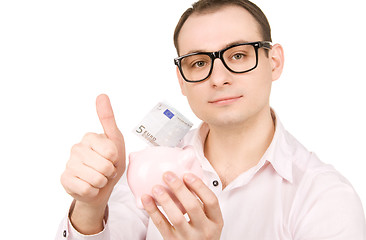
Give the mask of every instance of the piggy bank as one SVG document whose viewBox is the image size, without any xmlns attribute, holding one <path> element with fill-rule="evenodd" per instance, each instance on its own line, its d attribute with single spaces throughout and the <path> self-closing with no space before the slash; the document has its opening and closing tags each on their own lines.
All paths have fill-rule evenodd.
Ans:
<svg viewBox="0 0 366 240">
<path fill-rule="evenodd" d="M 152 195 L 152 188 L 156 185 L 162 185 L 172 197 L 179 208 L 184 212 L 184 209 L 179 202 L 169 190 L 163 179 L 163 174 L 168 171 L 174 172 L 181 180 L 184 174 L 189 173 L 194 173 L 197 177 L 202 178 L 203 172 L 200 164 L 194 152 L 193 147 L 189 146 L 183 147 L 185 148 L 157 146 L 158 147 L 151 147 L 138 152 L 130 153 L 129 158 L 129 163 L 127 171 L 127 180 L 130 188 L 136 199 L 136 203 L 139 208 L 143 208 L 141 197 L 145 194 Z"/>
</svg>

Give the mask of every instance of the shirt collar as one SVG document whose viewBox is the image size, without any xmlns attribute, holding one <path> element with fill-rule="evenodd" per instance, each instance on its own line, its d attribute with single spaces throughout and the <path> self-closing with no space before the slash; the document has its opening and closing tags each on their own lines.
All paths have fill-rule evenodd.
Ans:
<svg viewBox="0 0 366 240">
<path fill-rule="evenodd" d="M 267 149 L 262 158 L 263 159 L 271 163 L 273 167 L 280 176 L 290 182 L 292 182 L 293 177 L 292 174 L 292 157 L 294 148 L 292 142 L 289 142 L 288 135 L 289 135 L 283 126 L 277 114 L 271 108 L 271 112 L 274 117 L 275 125 L 275 132 L 272 141 L 270 145 Z"/>
<path fill-rule="evenodd" d="M 292 156 L 294 151 L 293 140 L 284 128 L 282 124 L 279 119 L 278 115 L 271 109 L 272 116 L 274 120 L 275 124 L 275 132 L 272 140 L 270 146 L 269 146 L 256 167 L 256 168 L 260 168 L 265 165 L 264 162 L 269 162 L 280 176 L 290 182 L 292 182 L 293 177 L 292 174 Z M 209 131 L 209 127 L 207 123 L 202 122 L 198 128 L 194 133 L 191 138 L 190 145 L 193 145 L 200 160 L 202 165 L 203 170 L 212 171 L 213 169 L 209 162 L 205 160 L 204 151 L 204 143 L 206 139 L 207 135 Z"/>
</svg>

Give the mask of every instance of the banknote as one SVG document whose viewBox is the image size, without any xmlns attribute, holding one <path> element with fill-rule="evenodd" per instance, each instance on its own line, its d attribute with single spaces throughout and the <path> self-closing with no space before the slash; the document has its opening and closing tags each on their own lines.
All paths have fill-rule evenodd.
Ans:
<svg viewBox="0 0 366 240">
<path fill-rule="evenodd" d="M 153 146 L 164 146 L 173 147 L 177 146 L 182 139 L 187 133 L 193 125 L 188 119 L 175 109 L 171 107 L 166 103 L 162 102 L 159 102 L 143 119 L 134 129 L 133 132 L 136 134 L 149 144 Z"/>
</svg>

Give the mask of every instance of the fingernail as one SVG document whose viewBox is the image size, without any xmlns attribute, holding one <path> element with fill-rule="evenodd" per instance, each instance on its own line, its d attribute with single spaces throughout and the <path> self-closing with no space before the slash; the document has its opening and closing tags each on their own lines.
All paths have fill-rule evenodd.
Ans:
<svg viewBox="0 0 366 240">
<path fill-rule="evenodd" d="M 153 189 L 153 194 L 158 196 L 163 194 L 164 190 L 163 191 L 162 187 L 158 186 L 155 186 Z"/>
<path fill-rule="evenodd" d="M 146 205 L 150 204 L 152 202 L 152 198 L 148 195 L 147 196 L 146 194 L 141 197 L 141 202 Z"/>
<path fill-rule="evenodd" d="M 175 175 L 172 173 L 168 172 L 164 174 L 164 176 L 165 180 L 169 182 L 173 182 L 177 179 Z"/>
<path fill-rule="evenodd" d="M 196 177 L 192 174 L 189 173 L 184 175 L 184 180 L 189 183 L 193 183 L 196 179 Z"/>
</svg>

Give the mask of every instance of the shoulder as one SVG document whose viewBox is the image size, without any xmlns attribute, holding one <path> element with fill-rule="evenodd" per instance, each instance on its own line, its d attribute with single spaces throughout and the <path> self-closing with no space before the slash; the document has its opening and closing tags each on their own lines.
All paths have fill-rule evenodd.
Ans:
<svg viewBox="0 0 366 240">
<path fill-rule="evenodd" d="M 310 151 L 305 147 L 294 137 L 290 133 L 283 129 L 278 141 L 282 145 L 278 147 L 282 153 L 280 156 L 286 159 L 291 162 L 293 179 L 295 185 L 302 186 L 317 182 L 323 183 L 324 186 L 327 183 L 339 183 L 341 182 L 350 185 L 348 181 L 331 165 L 321 161 L 315 153 Z M 327 181 L 325 180 L 332 177 L 332 180 Z"/>
<path fill-rule="evenodd" d="M 331 168 L 320 168 L 306 171 L 298 188 L 293 207 L 291 216 L 293 225 L 293 234 L 301 239 L 305 236 L 311 238 L 333 239 L 332 237 L 337 236 L 337 239 L 364 239 L 366 232 L 366 227 L 364 214 L 362 204 L 357 194 L 349 182 L 337 171 Z"/>
<path fill-rule="evenodd" d="M 308 151 L 300 145 L 299 144 L 293 154 L 292 165 L 293 179 L 292 186 L 295 193 L 290 217 L 293 225 L 294 236 L 309 237 L 322 237 L 332 239 L 331 236 L 343 236 L 339 239 L 363 239 L 366 233 L 365 218 L 361 201 L 351 184 L 345 177 L 332 166 L 323 162 L 313 153 Z"/>
<path fill-rule="evenodd" d="M 360 202 L 360 201 L 354 189 L 349 181 L 338 171 L 331 165 L 321 161 L 315 153 L 309 151 L 302 145 L 290 134 L 286 133 L 287 142 L 291 142 L 291 160 L 292 164 L 293 186 L 296 190 L 296 198 L 301 201 L 302 207 L 306 206 L 306 203 L 311 204 L 321 200 L 330 203 L 328 204 L 335 203 L 339 204 L 343 202 L 346 204 L 350 204 L 353 202 Z"/>
</svg>

